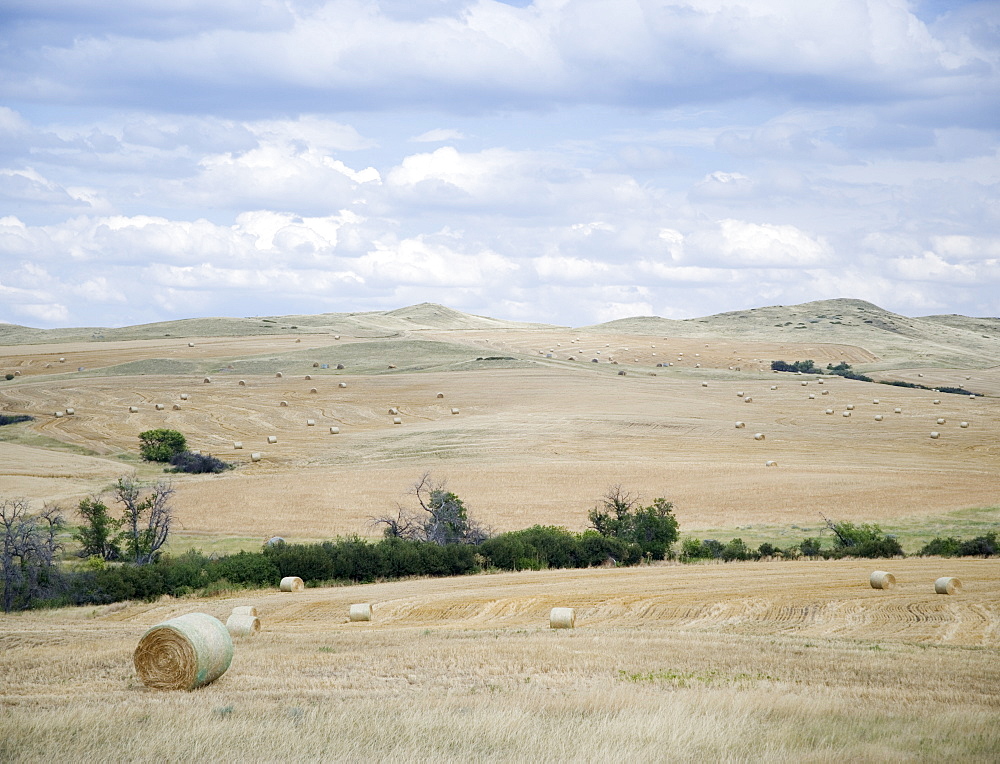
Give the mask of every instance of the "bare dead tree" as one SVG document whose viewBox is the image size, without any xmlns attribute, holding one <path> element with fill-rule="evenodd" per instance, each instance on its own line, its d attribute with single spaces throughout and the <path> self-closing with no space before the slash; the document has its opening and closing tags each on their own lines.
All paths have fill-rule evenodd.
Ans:
<svg viewBox="0 0 1000 764">
<path fill-rule="evenodd" d="M 55 505 L 46 505 L 40 513 L 32 515 L 28 499 L 7 499 L 0 503 L 0 532 L 2 536 L 2 547 L 0 551 L 0 567 L 3 579 L 3 607 L 5 612 L 12 610 L 16 605 L 27 606 L 50 584 L 56 555 L 61 547 L 56 536 L 65 523 L 60 511 Z"/>
<path fill-rule="evenodd" d="M 476 521 L 469 518 L 463 502 L 458 496 L 446 490 L 446 484 L 434 482 L 429 472 L 424 472 L 408 493 L 414 497 L 421 511 L 417 512 L 398 505 L 396 515 L 388 514 L 371 518 L 373 525 L 383 525 L 385 536 L 446 544 L 451 543 L 480 544 L 490 536 L 488 530 Z"/>
<path fill-rule="evenodd" d="M 173 520 L 173 509 L 170 504 L 170 499 L 175 492 L 169 482 L 161 481 L 151 486 L 149 495 L 143 495 L 145 487 L 133 474 L 120 476 L 114 487 L 115 498 L 124 508 L 125 541 L 127 553 L 135 564 L 144 565 L 154 561 L 158 551 L 167 540 Z"/>
</svg>

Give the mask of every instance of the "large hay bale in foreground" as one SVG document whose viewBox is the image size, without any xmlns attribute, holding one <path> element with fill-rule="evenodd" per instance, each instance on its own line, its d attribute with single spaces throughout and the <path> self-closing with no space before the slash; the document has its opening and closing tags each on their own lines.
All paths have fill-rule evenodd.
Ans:
<svg viewBox="0 0 1000 764">
<path fill-rule="evenodd" d="M 349 620 L 352 622 L 366 622 L 372 620 L 372 607 L 370 603 L 358 603 L 350 605 L 349 613 Z"/>
<path fill-rule="evenodd" d="M 962 585 L 959 579 L 945 576 L 938 578 L 935 582 L 934 587 L 935 593 L 940 594 L 952 595 L 958 593 L 962 590 Z"/>
<path fill-rule="evenodd" d="M 259 632 L 260 628 L 260 620 L 256 615 L 232 613 L 227 620 L 226 625 L 227 630 L 232 637 L 240 637 L 253 636 Z"/>
<path fill-rule="evenodd" d="M 232 615 L 245 615 L 258 616 L 259 614 L 255 606 L 237 606 L 232 609 Z"/>
<path fill-rule="evenodd" d="M 233 657 L 233 644 L 228 629 L 217 619 L 204 613 L 189 613 L 152 626 L 142 637 L 134 653 L 133 660 L 138 675 L 143 684 L 153 689 L 176 690 L 189 690 L 206 685 L 218 678 L 229 668 Z"/>
<path fill-rule="evenodd" d="M 550 614 L 550 628 L 555 629 L 570 629 L 575 628 L 575 609 L 566 607 L 556 607 L 551 609 Z"/>
<path fill-rule="evenodd" d="M 304 590 L 304 585 L 303 581 L 300 577 L 292 576 L 288 576 L 281 579 L 279 587 L 281 592 L 300 592 Z"/>
<path fill-rule="evenodd" d="M 869 581 L 871 588 L 881 590 L 889 589 L 895 585 L 895 579 L 894 575 L 888 572 L 876 570 L 871 573 Z"/>
</svg>

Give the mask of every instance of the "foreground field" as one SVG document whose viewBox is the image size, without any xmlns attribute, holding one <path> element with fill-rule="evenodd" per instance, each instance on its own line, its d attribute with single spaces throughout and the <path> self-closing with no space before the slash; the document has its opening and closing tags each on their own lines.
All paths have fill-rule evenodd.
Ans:
<svg viewBox="0 0 1000 764">
<path fill-rule="evenodd" d="M 61 760 L 204 761 L 238 757 L 248 760 L 610 760 L 647 759 L 807 761 L 995 760 L 1000 754 L 1000 571 L 994 561 L 920 559 L 884 562 L 900 581 L 896 590 L 874 591 L 866 584 L 872 563 L 852 561 L 739 564 L 505 574 L 446 580 L 419 580 L 283 594 L 263 591 L 230 597 L 27 613 L 1 618 L 0 759 L 7 761 Z M 237 641 L 234 665 L 216 682 L 192 694 L 146 690 L 135 677 L 130 655 L 145 629 L 169 617 L 196 610 L 225 618 L 234 605 L 255 604 L 262 613 L 262 633 Z M 577 607 L 577 630 L 552 632 L 546 625 L 551 606 Z M 932 580 L 944 573 L 962 578 L 966 591 L 953 597 L 933 595 Z M 374 602 L 373 623 L 346 623 L 351 602 Z"/>
</svg>

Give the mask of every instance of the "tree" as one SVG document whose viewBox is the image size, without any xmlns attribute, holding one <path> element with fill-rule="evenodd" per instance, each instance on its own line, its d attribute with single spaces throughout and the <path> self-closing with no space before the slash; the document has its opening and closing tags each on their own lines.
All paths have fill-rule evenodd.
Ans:
<svg viewBox="0 0 1000 764">
<path fill-rule="evenodd" d="M 663 559 L 669 554 L 671 546 L 678 539 L 678 523 L 672 513 L 673 505 L 663 498 L 656 498 L 650 506 L 642 506 L 640 498 L 625 491 L 620 484 L 610 487 L 598 503 L 587 515 L 593 529 L 603 536 L 617 538 L 628 543 L 637 543 L 644 554 L 656 559 Z"/>
<path fill-rule="evenodd" d="M 384 525 L 383 533 L 386 538 L 400 538 L 432 542 L 440 545 L 449 544 L 481 544 L 489 535 L 486 529 L 469 517 L 463 501 L 455 494 L 446 490 L 445 483 L 434 483 L 429 472 L 425 472 L 409 492 L 420 506 L 420 513 L 399 506 L 395 515 L 388 514 L 371 518 L 373 525 Z"/>
<path fill-rule="evenodd" d="M 170 462 L 172 457 L 186 450 L 186 437 L 178 431 L 166 429 L 155 429 L 140 433 L 139 438 L 141 442 L 140 449 L 140 455 L 145 461 Z"/>
<path fill-rule="evenodd" d="M 877 524 L 868 524 L 864 523 L 857 525 L 847 521 L 835 522 L 820 513 L 824 520 L 827 529 L 831 530 L 835 536 L 834 556 L 849 556 L 873 558 L 882 557 L 887 558 L 902 555 L 903 551 L 900 544 L 895 538 L 885 535 Z"/>
<path fill-rule="evenodd" d="M 121 529 L 123 522 L 110 516 L 108 508 L 99 497 L 91 497 L 80 501 L 78 511 L 84 519 L 84 525 L 74 533 L 74 538 L 82 544 L 79 554 L 82 558 L 95 556 L 108 561 L 119 559 L 121 554 L 120 543 L 122 539 Z"/>
<path fill-rule="evenodd" d="M 0 502 L 0 531 L 2 535 L 2 548 L 0 552 L 0 567 L 3 579 L 3 610 L 9 613 L 15 606 L 26 607 L 52 583 L 55 556 L 61 548 L 56 535 L 64 524 L 61 513 L 57 507 L 47 504 L 39 514 L 31 514 L 28 499 L 10 499 Z"/>
<path fill-rule="evenodd" d="M 153 485 L 148 495 L 142 496 L 144 487 L 133 474 L 119 477 L 113 489 L 116 500 L 124 507 L 122 522 L 124 527 L 123 540 L 127 557 L 137 565 L 144 565 L 156 560 L 158 551 L 167 540 L 173 518 L 173 510 L 169 503 L 174 490 L 169 483 L 160 481 Z"/>
</svg>

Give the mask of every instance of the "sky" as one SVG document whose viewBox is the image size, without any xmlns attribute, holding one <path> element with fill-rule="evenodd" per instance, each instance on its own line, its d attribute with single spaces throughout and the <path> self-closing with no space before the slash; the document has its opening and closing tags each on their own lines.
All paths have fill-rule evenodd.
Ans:
<svg viewBox="0 0 1000 764">
<path fill-rule="evenodd" d="M 687 318 L 725 311 L 840 297 L 865 299 L 902 314 L 1000 316 L 1000 3 L 953 0 L 510 0 L 117 0 L 4 0 L 0 5 L 0 321 L 39 327 L 118 326 L 200 316 L 256 316 L 382 310 L 433 301 L 474 314 L 579 326 L 635 315 Z"/>
</svg>

